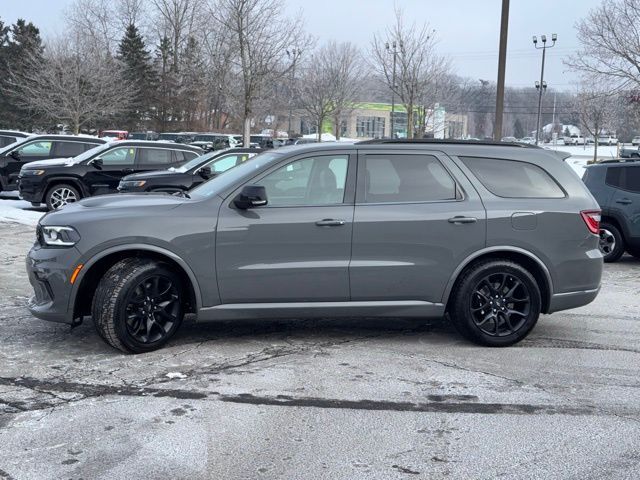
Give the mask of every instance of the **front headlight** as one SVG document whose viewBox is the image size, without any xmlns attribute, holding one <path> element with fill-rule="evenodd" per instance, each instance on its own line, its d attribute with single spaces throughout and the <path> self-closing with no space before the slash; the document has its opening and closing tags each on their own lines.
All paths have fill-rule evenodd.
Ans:
<svg viewBox="0 0 640 480">
<path fill-rule="evenodd" d="M 26 170 L 22 170 L 21 169 L 20 176 L 40 176 L 44 174 L 46 170 L 42 170 L 24 169 Z"/>
<path fill-rule="evenodd" d="M 121 181 L 119 185 L 122 187 L 141 187 L 145 185 L 147 181 Z"/>
<path fill-rule="evenodd" d="M 74 246 L 80 239 L 80 235 L 73 227 L 67 226 L 39 226 L 37 233 L 38 239 L 43 246 L 64 247 Z"/>
</svg>

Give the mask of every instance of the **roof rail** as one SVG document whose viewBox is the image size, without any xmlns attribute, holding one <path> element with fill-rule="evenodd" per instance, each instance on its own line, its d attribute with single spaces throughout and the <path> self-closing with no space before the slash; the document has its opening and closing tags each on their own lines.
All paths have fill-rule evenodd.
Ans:
<svg viewBox="0 0 640 480">
<path fill-rule="evenodd" d="M 624 158 L 619 158 L 602 160 L 595 163 L 619 163 L 636 162 L 640 161 L 639 157 Z"/>
<path fill-rule="evenodd" d="M 515 142 L 505 142 L 490 140 L 472 140 L 450 139 L 432 139 L 428 138 L 408 139 L 400 139 L 382 138 L 384 139 L 363 140 L 365 141 L 356 142 L 357 145 L 368 144 L 440 144 L 463 145 L 476 145 L 499 146 L 503 146 L 529 148 L 541 148 L 541 147 L 527 143 Z"/>
</svg>

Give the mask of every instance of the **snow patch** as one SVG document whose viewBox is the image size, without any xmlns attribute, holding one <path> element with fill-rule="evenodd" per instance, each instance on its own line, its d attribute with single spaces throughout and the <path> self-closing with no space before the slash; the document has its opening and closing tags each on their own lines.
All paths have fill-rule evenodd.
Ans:
<svg viewBox="0 0 640 480">
<path fill-rule="evenodd" d="M 30 203 L 22 200 L 15 200 L 7 197 L 13 197 L 12 192 L 4 192 L 0 197 L 0 223 L 5 222 L 13 222 L 31 226 L 36 226 L 38 222 L 45 212 L 36 210 Z"/>
</svg>

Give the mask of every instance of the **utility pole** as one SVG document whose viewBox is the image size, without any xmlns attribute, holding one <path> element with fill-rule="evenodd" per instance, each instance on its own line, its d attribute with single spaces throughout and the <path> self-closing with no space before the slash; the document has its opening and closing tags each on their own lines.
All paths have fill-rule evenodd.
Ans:
<svg viewBox="0 0 640 480">
<path fill-rule="evenodd" d="M 507 45 L 509 9 L 509 0 L 502 0 L 501 24 L 500 31 L 498 69 L 496 103 L 496 113 L 493 136 L 495 141 L 499 141 L 502 137 L 503 114 L 504 106 L 504 91 Z"/>
<path fill-rule="evenodd" d="M 544 80 L 544 76 L 545 56 L 547 48 L 552 48 L 555 44 L 557 40 L 557 34 L 553 33 L 552 36 L 552 45 L 546 45 L 547 39 L 546 35 L 541 35 L 542 46 L 538 46 L 538 41 L 536 36 L 533 36 L 534 48 L 542 50 L 542 55 L 541 72 L 539 84 L 540 86 L 539 91 L 537 121 L 536 135 L 535 139 L 536 143 L 534 144 L 538 145 L 540 137 L 541 119 L 541 113 L 542 95 L 543 91 L 546 87 Z"/>
<path fill-rule="evenodd" d="M 398 51 L 397 47 L 403 48 L 402 42 L 397 42 L 394 40 L 390 46 L 388 42 L 384 45 L 387 52 L 392 53 L 393 57 L 392 76 L 392 89 L 391 107 L 390 126 L 391 128 L 390 137 L 394 138 L 395 134 L 394 130 L 395 126 L 394 124 L 395 118 L 395 101 L 396 79 L 396 71 L 397 55 Z"/>
</svg>

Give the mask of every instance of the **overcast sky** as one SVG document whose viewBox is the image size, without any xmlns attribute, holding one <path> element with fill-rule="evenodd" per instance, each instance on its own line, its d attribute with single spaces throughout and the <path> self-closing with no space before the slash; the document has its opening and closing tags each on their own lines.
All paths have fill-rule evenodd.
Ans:
<svg viewBox="0 0 640 480">
<path fill-rule="evenodd" d="M 383 31 L 393 20 L 394 3 L 403 9 L 408 18 L 420 23 L 427 22 L 437 31 L 441 53 L 452 58 L 456 74 L 476 79 L 496 80 L 501 0 L 299 0 L 298 0 L 283 0 L 283 10 L 293 15 L 301 10 L 308 31 L 320 40 L 351 41 L 364 48 L 368 48 L 374 32 Z M 532 35 L 558 33 L 558 41 L 555 47 L 547 52 L 545 79 L 550 87 L 566 90 L 571 89 L 576 76 L 565 69 L 561 59 L 574 53 L 579 46 L 575 36 L 574 24 L 592 8 L 600 4 L 602 0 L 511 0 L 506 84 L 517 87 L 530 86 L 539 78 L 541 53 L 533 48 Z M 0 18 L 12 24 L 17 18 L 25 18 L 40 27 L 44 35 L 62 32 L 64 21 L 63 11 L 73 0 L 0 0 Z"/>
</svg>

